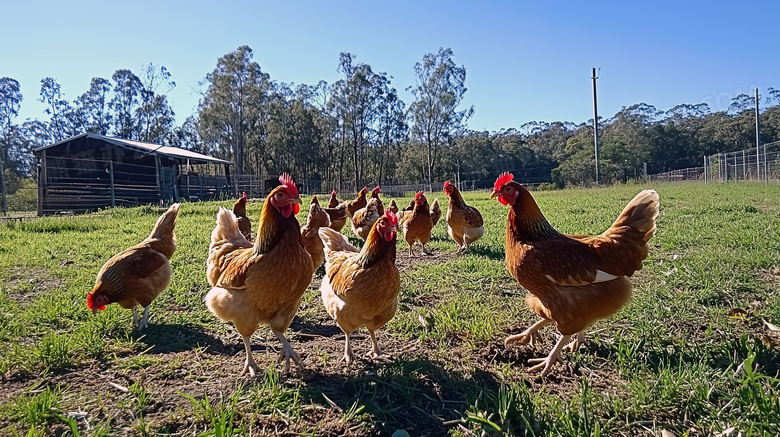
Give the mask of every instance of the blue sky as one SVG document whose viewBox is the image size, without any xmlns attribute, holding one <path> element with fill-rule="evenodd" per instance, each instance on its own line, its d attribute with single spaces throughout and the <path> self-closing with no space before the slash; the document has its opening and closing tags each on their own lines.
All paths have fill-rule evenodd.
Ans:
<svg viewBox="0 0 780 437">
<path fill-rule="evenodd" d="M 109 79 L 117 69 L 129 69 L 139 76 L 148 63 L 167 67 L 178 86 L 167 95 L 180 123 L 197 110 L 199 84 L 215 66 L 218 58 L 246 44 L 254 50 L 254 59 L 276 82 L 316 84 L 320 79 L 332 83 L 342 78 L 337 71 L 339 53 L 346 50 L 378 72 L 387 72 L 408 105 L 413 97 L 404 90 L 415 83 L 413 66 L 426 54 L 447 46 L 453 50 L 455 63 L 467 67 L 467 91 L 464 104 L 476 107 L 468 128 L 493 131 L 518 126 L 530 121 L 568 121 L 580 123 L 592 118 L 591 67 L 601 68 L 598 84 L 599 115 L 608 117 L 628 105 L 644 102 L 665 110 L 678 103 L 708 103 L 716 110 L 725 110 L 731 98 L 741 93 L 765 92 L 768 87 L 780 88 L 779 2 L 689 1 L 620 2 L 441 1 L 235 1 L 231 2 L 143 0 L 125 2 L 81 0 L 50 2 L 16 0 L 1 7 L 4 17 L 0 32 L 0 77 L 12 77 L 20 83 L 24 98 L 17 124 L 28 118 L 46 119 L 43 103 L 38 102 L 41 78 L 55 77 L 69 101 L 87 91 L 92 76 Z"/>
</svg>

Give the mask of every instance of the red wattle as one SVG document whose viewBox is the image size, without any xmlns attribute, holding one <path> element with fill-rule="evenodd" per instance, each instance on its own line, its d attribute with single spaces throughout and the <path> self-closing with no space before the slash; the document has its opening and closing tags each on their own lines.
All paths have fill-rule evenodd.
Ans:
<svg viewBox="0 0 780 437">
<path fill-rule="evenodd" d="M 300 207 L 299 204 L 296 203 L 291 205 L 293 205 L 293 213 L 297 215 L 299 212 Z"/>
<path fill-rule="evenodd" d="M 510 204 L 509 201 L 502 196 L 498 196 L 498 198 L 497 198 L 500 204 L 501 203 L 503 205 L 508 205 Z"/>
</svg>

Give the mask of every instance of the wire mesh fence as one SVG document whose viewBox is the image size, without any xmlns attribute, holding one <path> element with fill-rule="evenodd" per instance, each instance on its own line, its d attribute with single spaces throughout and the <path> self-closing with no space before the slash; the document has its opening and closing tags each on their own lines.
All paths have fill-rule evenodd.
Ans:
<svg viewBox="0 0 780 437">
<path fill-rule="evenodd" d="M 733 152 L 704 156 L 702 160 L 703 166 L 674 170 L 647 176 L 651 181 L 693 181 L 714 182 L 763 181 L 767 183 L 780 183 L 780 142 L 773 142 L 754 148 Z"/>
</svg>

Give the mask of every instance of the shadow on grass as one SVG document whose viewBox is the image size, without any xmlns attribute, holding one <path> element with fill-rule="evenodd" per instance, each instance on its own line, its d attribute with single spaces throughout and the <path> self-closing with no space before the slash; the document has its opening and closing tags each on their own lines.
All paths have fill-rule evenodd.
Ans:
<svg viewBox="0 0 780 437">
<path fill-rule="evenodd" d="M 344 416 L 366 414 L 373 416 L 372 421 L 377 428 L 371 432 L 380 435 L 390 435 L 401 428 L 411 435 L 446 435 L 466 414 L 467 409 L 486 394 L 497 398 L 500 384 L 492 375 L 478 370 L 468 380 L 453 376 L 437 364 L 426 359 L 397 359 L 389 362 L 377 363 L 358 359 L 351 367 L 366 366 L 356 375 L 332 374 L 319 374 L 308 384 L 304 393 L 312 402 L 328 407 L 332 402 L 342 411 Z"/>
<path fill-rule="evenodd" d="M 138 336 L 143 336 L 142 341 L 150 346 L 154 346 L 150 353 L 153 354 L 161 354 L 181 352 L 202 348 L 206 348 L 213 353 L 230 355 L 235 353 L 235 347 L 232 345 L 227 345 L 219 338 L 213 336 L 193 326 L 181 325 L 151 325 Z M 237 336 L 239 344 L 241 341 L 240 336 Z"/>
<path fill-rule="evenodd" d="M 479 256 L 486 257 L 493 260 L 500 261 L 505 260 L 506 255 L 505 251 L 503 247 L 499 248 L 490 247 L 480 244 L 478 242 L 469 246 L 465 253 L 469 254 L 468 253 Z"/>
</svg>

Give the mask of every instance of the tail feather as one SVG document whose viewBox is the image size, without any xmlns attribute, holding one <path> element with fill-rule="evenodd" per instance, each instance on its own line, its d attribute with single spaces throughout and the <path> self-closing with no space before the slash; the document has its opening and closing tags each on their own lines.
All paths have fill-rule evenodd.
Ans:
<svg viewBox="0 0 780 437">
<path fill-rule="evenodd" d="M 331 228 L 324 227 L 319 229 L 319 234 L 325 246 L 324 250 L 327 258 L 329 252 L 334 251 L 359 252 L 359 250 L 349 243 L 347 237 Z"/>
<path fill-rule="evenodd" d="M 169 207 L 169 209 L 158 218 L 152 231 L 150 237 L 156 238 L 160 238 L 172 236 L 174 231 L 175 223 L 180 205 L 179 203 L 175 203 Z"/>
<path fill-rule="evenodd" d="M 251 247 L 252 243 L 248 241 L 240 231 L 239 232 L 237 219 L 233 212 L 223 207 L 220 207 L 216 217 L 216 226 L 212 232 L 211 241 L 213 243 L 224 240 L 232 242 L 241 247 Z"/>
<path fill-rule="evenodd" d="M 647 243 L 656 231 L 656 220 L 659 214 L 659 198 L 658 193 L 654 190 L 643 190 L 630 201 L 613 224 L 612 228 L 628 226 L 640 232 L 642 244 Z"/>
</svg>

